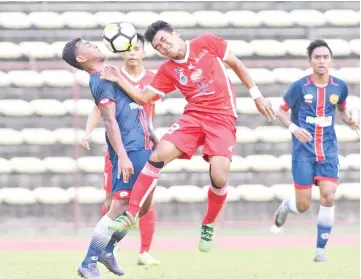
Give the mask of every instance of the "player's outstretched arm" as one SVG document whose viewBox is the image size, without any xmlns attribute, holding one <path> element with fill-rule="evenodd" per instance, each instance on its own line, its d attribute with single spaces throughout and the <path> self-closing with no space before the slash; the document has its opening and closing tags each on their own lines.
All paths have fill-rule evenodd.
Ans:
<svg viewBox="0 0 361 279">
<path fill-rule="evenodd" d="M 89 150 L 90 149 L 89 142 L 90 139 L 93 131 L 95 129 L 99 122 L 101 117 L 101 114 L 97 106 L 95 104 L 93 108 L 93 109 L 89 115 L 88 116 L 86 124 L 85 133 L 85 134 L 82 140 L 81 141 L 81 145 L 85 148 Z"/>
<path fill-rule="evenodd" d="M 103 119 L 107 135 L 112 146 L 118 156 L 118 172 L 117 177 L 119 180 L 122 173 L 123 175 L 123 180 L 126 184 L 129 180 L 130 176 L 134 174 L 134 171 L 132 163 L 129 159 L 127 155 L 126 151 L 123 145 L 119 127 L 115 117 L 116 113 L 116 107 L 114 102 L 108 99 L 103 99 L 108 101 L 102 103 L 99 107 L 100 112 Z"/>
<path fill-rule="evenodd" d="M 101 75 L 101 79 L 104 79 L 113 82 L 117 83 L 126 93 L 127 95 L 137 103 L 141 105 L 144 105 L 150 103 L 157 95 L 156 93 L 147 89 L 143 90 L 138 89 L 134 86 L 123 77 L 120 72 L 119 68 L 113 65 L 106 65 L 102 68 Z"/>
<path fill-rule="evenodd" d="M 259 112 L 263 114 L 268 120 L 276 119 L 276 116 L 271 104 L 270 101 L 263 97 L 261 93 L 253 80 L 250 75 L 247 68 L 234 54 L 229 51 L 226 58 L 225 62 L 236 74 L 242 82 L 248 89 L 251 96 L 255 102 L 256 105 Z"/>
<path fill-rule="evenodd" d="M 310 133 L 305 129 L 299 127 L 291 121 L 290 117 L 289 116 L 285 110 L 281 107 L 277 112 L 276 116 L 284 126 L 286 126 L 290 131 L 290 132 L 294 134 L 296 138 L 305 143 L 312 140 L 312 137 Z"/>
</svg>

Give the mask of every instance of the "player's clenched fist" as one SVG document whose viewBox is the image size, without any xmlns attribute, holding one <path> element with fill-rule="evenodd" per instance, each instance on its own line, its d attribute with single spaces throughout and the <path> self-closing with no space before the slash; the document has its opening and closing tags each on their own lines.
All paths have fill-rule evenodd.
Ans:
<svg viewBox="0 0 361 279">
<path fill-rule="evenodd" d="M 254 101 L 259 112 L 263 114 L 267 120 L 268 119 L 270 122 L 272 119 L 276 119 L 275 113 L 273 110 L 271 102 L 267 99 L 263 97 L 259 97 L 254 100 Z"/>
<path fill-rule="evenodd" d="M 312 136 L 311 135 L 306 129 L 302 128 L 298 128 L 294 131 L 293 135 L 294 134 L 296 138 L 300 140 L 300 141 L 304 143 L 308 142 L 312 140 Z"/>
<path fill-rule="evenodd" d="M 118 168 L 117 179 L 120 179 L 121 175 L 123 175 L 123 181 L 124 183 L 128 183 L 130 178 L 134 173 L 134 170 L 132 162 L 131 162 L 127 156 L 125 157 L 118 157 Z"/>
<path fill-rule="evenodd" d="M 117 67 L 113 65 L 107 64 L 102 67 L 100 78 L 103 79 L 113 82 L 117 82 L 121 77 L 120 69 Z"/>
</svg>

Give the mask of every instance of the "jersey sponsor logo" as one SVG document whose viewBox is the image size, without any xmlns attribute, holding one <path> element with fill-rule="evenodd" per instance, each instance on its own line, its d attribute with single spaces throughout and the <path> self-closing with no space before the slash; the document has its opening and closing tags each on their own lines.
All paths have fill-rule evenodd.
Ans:
<svg viewBox="0 0 361 279">
<path fill-rule="evenodd" d="M 197 82 L 198 88 L 197 92 L 200 92 L 191 97 L 192 98 L 193 98 L 206 95 L 211 95 L 216 93 L 216 91 L 207 91 L 207 89 L 209 85 L 214 83 L 214 80 L 210 80 L 208 83 L 204 81 L 201 81 Z"/>
<path fill-rule="evenodd" d="M 306 103 L 311 104 L 313 99 L 313 96 L 310 94 L 306 94 L 304 97 L 305 104 Z"/>
<path fill-rule="evenodd" d="M 133 110 L 138 109 L 142 109 L 143 107 L 138 104 L 134 102 L 133 102 L 129 104 L 130 109 Z"/>
<path fill-rule="evenodd" d="M 308 116 L 307 115 L 306 120 L 307 123 L 316 125 L 320 127 L 328 127 L 332 125 L 332 116 L 323 117 L 325 116 L 319 117 L 314 117 Z"/>
<path fill-rule="evenodd" d="M 191 75 L 191 77 L 190 77 L 193 82 L 195 82 L 201 78 L 203 73 L 201 69 L 196 69 Z"/>
<path fill-rule="evenodd" d="M 330 103 L 334 105 L 338 103 L 339 99 L 339 96 L 335 94 L 331 94 L 330 98 L 329 99 Z"/>
</svg>

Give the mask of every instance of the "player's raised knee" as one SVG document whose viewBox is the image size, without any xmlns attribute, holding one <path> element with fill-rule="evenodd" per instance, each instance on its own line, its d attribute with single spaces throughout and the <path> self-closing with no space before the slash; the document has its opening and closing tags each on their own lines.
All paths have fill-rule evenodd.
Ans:
<svg viewBox="0 0 361 279">
<path fill-rule="evenodd" d="M 212 186 L 217 188 L 221 188 L 227 185 L 228 177 L 228 173 L 226 172 L 212 170 L 214 169 L 212 167 L 211 174 L 211 182 Z"/>
<path fill-rule="evenodd" d="M 297 202 L 297 209 L 300 213 L 304 213 L 305 212 L 309 209 L 310 205 L 310 202 L 308 201 L 300 201 L 302 202 Z"/>
<path fill-rule="evenodd" d="M 329 193 L 321 193 L 320 200 L 321 198 L 321 204 L 324 206 L 332 206 L 334 203 L 335 197 L 335 193 L 331 192 L 327 192 Z"/>
</svg>

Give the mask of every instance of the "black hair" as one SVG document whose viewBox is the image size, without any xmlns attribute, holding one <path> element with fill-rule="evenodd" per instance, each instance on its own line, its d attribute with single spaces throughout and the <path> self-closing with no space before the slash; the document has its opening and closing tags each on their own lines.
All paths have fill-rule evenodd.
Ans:
<svg viewBox="0 0 361 279">
<path fill-rule="evenodd" d="M 137 41 L 143 42 L 142 43 L 144 47 L 145 42 L 145 38 L 144 37 L 141 33 L 137 33 Z"/>
<path fill-rule="evenodd" d="M 74 67 L 78 69 L 83 70 L 82 66 L 80 64 L 76 59 L 77 53 L 77 43 L 81 41 L 83 39 L 80 37 L 78 37 L 71 40 L 64 46 L 62 54 L 62 58 L 65 62 Z"/>
<path fill-rule="evenodd" d="M 168 23 L 164 21 L 160 20 L 154 22 L 150 25 L 147 28 L 144 34 L 145 39 L 149 42 L 152 43 L 154 37 L 158 31 L 162 30 L 166 31 L 170 33 L 174 31 L 174 28 Z"/>
<path fill-rule="evenodd" d="M 333 54 L 332 51 L 328 45 L 324 40 L 314 40 L 316 41 L 312 41 L 307 48 L 307 54 L 310 59 L 315 48 L 322 47 L 327 47 L 329 50 L 332 58 Z"/>
</svg>

